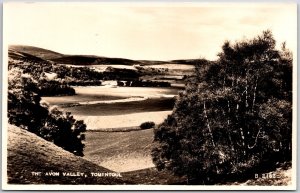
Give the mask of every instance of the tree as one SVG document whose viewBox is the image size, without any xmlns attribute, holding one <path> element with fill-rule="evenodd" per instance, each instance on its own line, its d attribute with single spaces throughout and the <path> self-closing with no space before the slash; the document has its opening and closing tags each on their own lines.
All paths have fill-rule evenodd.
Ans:
<svg viewBox="0 0 300 193">
<path fill-rule="evenodd" d="M 40 90 L 37 81 L 34 80 L 30 74 L 24 74 L 19 68 L 13 68 L 9 71 L 8 92 L 8 119 L 9 123 L 13 124 L 29 131 L 49 141 L 78 156 L 83 156 L 83 151 L 84 145 L 81 141 L 85 139 L 82 133 L 86 131 L 86 126 L 83 121 L 76 121 L 70 113 L 63 113 L 55 107 L 50 107 L 45 103 L 41 103 Z"/>
<path fill-rule="evenodd" d="M 229 175 L 239 175 L 257 171 L 267 165 L 272 167 L 275 162 L 291 161 L 292 101 L 292 54 L 283 45 L 282 50 L 276 50 L 275 41 L 270 31 L 264 31 L 261 35 L 249 40 L 244 40 L 231 44 L 228 40 L 224 44 L 218 60 L 213 63 L 202 61 L 201 66 L 210 66 L 203 76 L 203 69 L 197 67 L 196 78 L 189 83 L 184 93 L 179 96 L 172 114 L 158 127 L 154 131 L 154 147 L 152 151 L 153 160 L 159 170 L 165 169 L 173 171 L 176 175 L 186 175 L 191 183 L 215 183 L 218 177 L 222 178 Z"/>
</svg>

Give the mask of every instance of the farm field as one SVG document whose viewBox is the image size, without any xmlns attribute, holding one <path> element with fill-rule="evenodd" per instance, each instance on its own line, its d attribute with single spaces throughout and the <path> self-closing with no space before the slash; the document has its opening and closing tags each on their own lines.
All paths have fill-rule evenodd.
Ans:
<svg viewBox="0 0 300 193">
<path fill-rule="evenodd" d="M 138 87 L 119 87 L 113 88 L 108 85 L 104 86 L 80 86 L 72 87 L 76 90 L 76 95 L 70 96 L 43 97 L 43 99 L 51 105 L 60 105 L 76 103 L 94 101 L 99 101 L 99 103 L 102 101 L 109 101 L 121 99 L 126 99 L 134 97 L 147 98 L 171 98 L 177 95 L 180 90 L 177 88 L 160 88 Z"/>
<path fill-rule="evenodd" d="M 137 127 L 142 123 L 148 121 L 152 121 L 158 124 L 162 122 L 172 110 L 175 102 L 175 97 L 180 90 L 176 88 L 152 88 L 130 87 L 119 87 L 113 88 L 106 86 L 90 86 L 88 87 L 74 87 L 77 94 L 72 96 L 43 97 L 43 100 L 48 102 L 51 105 L 56 105 L 62 110 L 71 112 L 75 118 L 84 120 L 87 125 L 87 130 L 93 130 L 97 129 L 104 130 L 108 128 Z"/>
<path fill-rule="evenodd" d="M 154 167 L 151 156 L 151 146 L 153 138 L 153 129 L 144 130 L 125 132 L 105 132 L 89 131 L 85 133 L 86 137 L 84 154 L 85 154 L 84 158 L 92 162 L 114 171 L 120 172 L 124 172 L 138 170 L 147 168 Z"/>
<path fill-rule="evenodd" d="M 119 131 L 124 129 L 125 128 L 129 128 L 129 130 L 135 130 L 139 129 L 139 125 L 144 122 L 151 121 L 155 123 L 155 124 L 159 124 L 163 122 L 163 121 L 168 115 L 172 113 L 172 111 L 155 111 L 153 112 L 148 112 L 134 113 L 121 115 L 103 116 L 86 116 L 74 115 L 74 117 L 78 120 L 84 120 L 87 126 L 87 130 L 111 131 Z"/>
<path fill-rule="evenodd" d="M 97 102 L 96 104 L 90 103 L 92 104 L 86 103 L 64 108 L 67 111 L 73 112 L 71 113 L 75 115 L 88 116 L 107 116 L 131 114 L 135 113 L 144 112 L 148 112 L 161 111 L 172 110 L 174 103 L 174 99 L 166 98 L 148 99 L 144 99 L 144 101 L 143 98 L 139 101 L 140 100 L 135 100 L 127 102 L 119 102 L 107 103 Z"/>
</svg>

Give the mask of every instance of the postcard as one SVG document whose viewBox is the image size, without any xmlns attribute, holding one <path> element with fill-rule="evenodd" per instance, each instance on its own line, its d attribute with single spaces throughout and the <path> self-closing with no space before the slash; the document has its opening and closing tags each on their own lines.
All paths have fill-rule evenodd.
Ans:
<svg viewBox="0 0 300 193">
<path fill-rule="evenodd" d="M 3 8 L 3 15 L 2 146 L 2 189 L 7 190 L 296 190 L 296 160 L 297 132 L 296 127 L 297 95 L 297 3 L 265 3 L 125 2 L 5 2 Z"/>
</svg>

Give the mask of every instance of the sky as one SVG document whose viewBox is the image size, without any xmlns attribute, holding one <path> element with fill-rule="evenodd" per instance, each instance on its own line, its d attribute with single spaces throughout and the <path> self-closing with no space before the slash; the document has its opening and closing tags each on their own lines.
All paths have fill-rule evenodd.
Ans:
<svg viewBox="0 0 300 193">
<path fill-rule="evenodd" d="M 4 42 L 8 45 L 30 45 L 48 49 L 65 54 L 83 54 L 110 57 L 120 57 L 132 59 L 164 60 L 205 58 L 213 60 L 221 50 L 221 47 L 225 40 L 233 42 L 261 34 L 263 30 L 271 29 L 278 45 L 285 41 L 289 49 L 296 53 L 297 39 L 297 9 L 296 4 L 262 3 L 176 3 L 98 3 L 94 2 L 90 3 L 14 3 L 10 2 L 4 5 Z"/>
</svg>

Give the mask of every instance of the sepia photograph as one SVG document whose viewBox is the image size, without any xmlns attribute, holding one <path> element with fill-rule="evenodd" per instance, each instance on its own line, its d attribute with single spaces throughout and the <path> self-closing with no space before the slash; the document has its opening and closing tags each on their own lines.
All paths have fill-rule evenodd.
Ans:
<svg viewBox="0 0 300 193">
<path fill-rule="evenodd" d="M 297 99 L 297 3 L 259 3 L 149 2 L 5 2 L 3 7 L 2 154 L 2 189 L 7 190 L 296 190 L 297 127 L 296 123 Z"/>
</svg>

